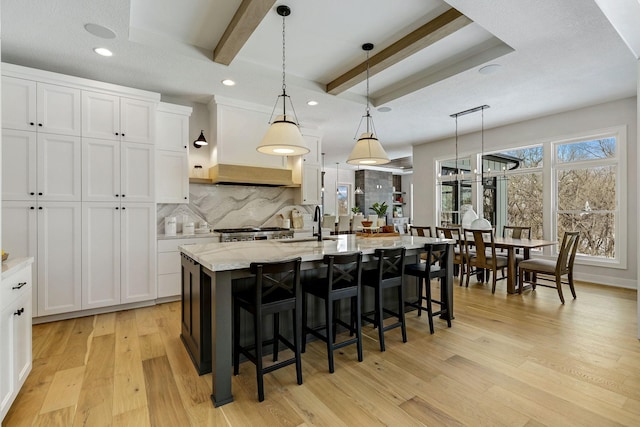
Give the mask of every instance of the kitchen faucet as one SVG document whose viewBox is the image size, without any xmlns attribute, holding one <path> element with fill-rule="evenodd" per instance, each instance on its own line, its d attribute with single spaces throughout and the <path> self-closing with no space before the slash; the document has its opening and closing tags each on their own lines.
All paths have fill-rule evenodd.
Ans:
<svg viewBox="0 0 640 427">
<path fill-rule="evenodd" d="M 322 220 L 321 209 L 319 205 L 315 207 L 314 220 L 315 221 L 317 221 L 318 229 L 317 235 L 317 239 L 319 242 L 322 241 Z"/>
</svg>

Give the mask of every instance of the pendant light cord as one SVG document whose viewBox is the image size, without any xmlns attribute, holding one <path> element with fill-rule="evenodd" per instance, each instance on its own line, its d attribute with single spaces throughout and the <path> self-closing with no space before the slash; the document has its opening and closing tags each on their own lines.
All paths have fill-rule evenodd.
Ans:
<svg viewBox="0 0 640 427">
<path fill-rule="evenodd" d="M 369 91 L 369 51 L 367 51 L 367 57 L 366 61 L 367 65 L 366 70 L 366 111 L 367 121 L 366 125 L 367 133 L 369 133 L 370 112 Z"/>
<path fill-rule="evenodd" d="M 286 45 L 285 40 L 285 14 L 282 17 L 282 86 L 283 108 L 283 114 L 286 120 L 286 97 L 287 99 L 286 90 L 286 79 L 285 81 L 286 75 L 285 70 L 286 60 L 285 49 Z"/>
</svg>

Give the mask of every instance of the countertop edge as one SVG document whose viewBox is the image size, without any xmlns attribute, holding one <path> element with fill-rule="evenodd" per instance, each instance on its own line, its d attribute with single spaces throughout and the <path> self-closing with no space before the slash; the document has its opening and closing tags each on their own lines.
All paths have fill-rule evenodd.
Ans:
<svg viewBox="0 0 640 427">
<path fill-rule="evenodd" d="M 8 259 L 2 263 L 2 280 L 9 277 L 16 272 L 25 267 L 33 263 L 35 259 L 32 257 L 23 257 L 19 258 Z"/>
</svg>

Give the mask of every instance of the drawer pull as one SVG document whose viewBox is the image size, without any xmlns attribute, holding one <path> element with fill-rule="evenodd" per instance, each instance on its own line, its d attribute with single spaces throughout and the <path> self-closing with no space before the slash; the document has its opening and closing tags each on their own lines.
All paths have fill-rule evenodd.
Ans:
<svg viewBox="0 0 640 427">
<path fill-rule="evenodd" d="M 13 286 L 12 289 L 12 290 L 16 290 L 20 289 L 28 283 L 26 282 L 20 282 L 17 286 Z"/>
<path fill-rule="evenodd" d="M 24 311 L 24 307 L 23 307 L 19 309 L 14 312 L 14 315 L 16 315 L 20 316 Z"/>
</svg>

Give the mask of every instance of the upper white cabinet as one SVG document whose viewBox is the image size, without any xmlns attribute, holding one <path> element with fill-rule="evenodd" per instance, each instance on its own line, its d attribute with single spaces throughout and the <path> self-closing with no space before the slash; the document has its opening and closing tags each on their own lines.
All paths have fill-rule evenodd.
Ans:
<svg viewBox="0 0 640 427">
<path fill-rule="evenodd" d="M 87 91 L 82 91 L 82 136 L 85 137 L 151 144 L 155 143 L 155 116 L 156 104 L 148 101 L 127 98 L 109 94 Z"/>
<path fill-rule="evenodd" d="M 42 132 L 65 135 L 80 136 L 81 132 L 81 90 L 58 85 L 43 83 L 12 77 L 3 76 L 2 81 L 2 100 L 4 107 L 2 111 L 2 128 Z"/>
<path fill-rule="evenodd" d="M 79 201 L 81 197 L 81 142 L 79 137 L 75 136 L 40 133 L 8 129 L 3 129 L 2 158 L 2 196 L 3 200 Z"/>
<path fill-rule="evenodd" d="M 160 103 L 156 115 L 156 197 L 157 203 L 189 203 L 189 176 L 188 165 L 189 135 L 189 119 L 192 109 L 188 107 L 164 103 Z"/>
</svg>

